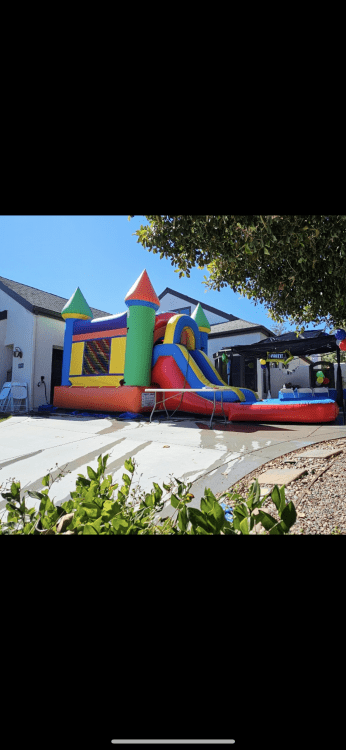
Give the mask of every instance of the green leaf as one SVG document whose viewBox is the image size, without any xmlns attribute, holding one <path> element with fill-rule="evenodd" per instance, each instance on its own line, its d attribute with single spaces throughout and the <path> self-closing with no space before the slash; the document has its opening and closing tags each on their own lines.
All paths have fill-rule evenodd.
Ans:
<svg viewBox="0 0 346 750">
<path fill-rule="evenodd" d="M 89 480 L 83 475 L 82 474 L 78 474 L 78 478 L 76 483 L 77 485 L 86 486 L 90 486 L 90 480 Z"/>
<path fill-rule="evenodd" d="M 93 522 L 91 525 L 94 527 L 98 534 L 99 533 L 100 533 L 104 526 L 104 520 L 100 517 L 94 521 Z"/>
<path fill-rule="evenodd" d="M 12 502 L 12 493 L 8 492 L 4 492 L 6 493 L 1 493 L 1 496 L 5 499 L 10 499 Z"/>
<path fill-rule="evenodd" d="M 185 505 L 179 512 L 178 515 L 178 524 L 181 531 L 186 531 L 187 526 L 188 522 L 187 509 Z"/>
<path fill-rule="evenodd" d="M 82 530 L 82 534 L 85 535 L 96 535 L 99 533 L 98 532 L 94 526 L 93 524 L 87 523 L 83 525 Z"/>
<path fill-rule="evenodd" d="M 101 514 L 101 509 L 95 503 L 85 502 L 81 502 L 79 508 L 90 518 L 94 518 L 94 519 L 98 518 Z"/>
<path fill-rule="evenodd" d="M 119 531 L 119 529 L 127 529 L 129 525 L 129 523 L 123 518 L 116 517 L 111 520 L 112 525 L 116 531 Z"/>
<path fill-rule="evenodd" d="M 128 475 L 124 473 L 122 476 L 122 478 L 126 485 L 130 485 L 131 483 L 131 479 Z"/>
<path fill-rule="evenodd" d="M 249 525 L 248 518 L 244 518 L 240 523 L 239 527 L 242 534 L 249 534 Z"/>
<path fill-rule="evenodd" d="M 89 466 L 87 468 L 87 472 L 90 479 L 93 480 L 97 480 L 97 475 L 93 469 Z"/>
<path fill-rule="evenodd" d="M 13 511 L 17 513 L 18 513 L 18 507 L 13 503 L 10 502 L 6 503 L 6 510 L 11 511 L 9 512 Z"/>
<path fill-rule="evenodd" d="M 48 486 L 49 484 L 50 475 L 48 474 L 44 477 L 43 477 L 42 481 L 42 485 L 44 486 Z"/>
<path fill-rule="evenodd" d="M 155 504 L 155 494 L 153 493 L 147 493 L 145 497 L 145 504 L 150 507 L 153 507 Z"/>
<path fill-rule="evenodd" d="M 187 508 L 188 520 L 195 526 L 199 525 L 206 531 L 210 534 L 210 525 L 207 518 L 205 516 L 201 511 L 195 508 Z"/>
<path fill-rule="evenodd" d="M 279 490 L 278 486 L 276 484 L 275 486 L 271 493 L 271 497 L 276 507 L 279 514 L 280 515 L 285 506 L 285 499 L 284 486 Z M 283 495 L 281 491 L 281 490 L 283 489 Z"/>
<path fill-rule="evenodd" d="M 47 496 L 42 493 L 41 493 L 34 491 L 30 491 L 28 490 L 27 492 L 28 496 L 41 500 L 42 500 Z"/>
<path fill-rule="evenodd" d="M 217 502 L 216 498 L 212 491 L 208 488 L 205 488 L 204 493 L 204 497 L 206 500 L 210 500 L 214 502 Z"/>
<path fill-rule="evenodd" d="M 203 525 L 209 533 L 211 533 L 215 535 L 219 534 L 220 528 L 220 526 L 218 522 L 215 518 L 211 511 L 207 514 L 204 514 L 204 518 L 205 522 Z"/>
<path fill-rule="evenodd" d="M 174 507 L 172 508 L 177 508 L 180 502 L 180 498 L 177 498 L 175 494 L 172 494 L 170 499 L 171 505 Z"/>
<path fill-rule="evenodd" d="M 47 495 L 42 493 L 42 498 L 40 503 L 39 510 L 42 513 L 47 513 L 47 515 L 51 515 L 55 510 L 56 512 L 56 508 L 55 506 Z"/>
<path fill-rule="evenodd" d="M 244 517 L 248 517 L 249 513 L 249 509 L 245 503 L 239 503 L 234 507 L 233 512 L 234 517 L 240 518 L 239 519 L 240 522 Z"/>
<path fill-rule="evenodd" d="M 280 522 L 269 531 L 269 535 L 282 535 L 286 532 L 286 528 L 285 525 L 281 522 Z"/>
<path fill-rule="evenodd" d="M 267 513 L 261 510 L 260 510 L 256 517 L 257 521 L 258 522 L 256 523 L 261 522 L 264 528 L 268 531 L 270 531 L 278 522 L 274 517 Z"/>
<path fill-rule="evenodd" d="M 35 524 L 32 522 L 28 523 L 24 526 L 24 534 L 29 534 L 32 530 Z"/>
<path fill-rule="evenodd" d="M 18 512 L 19 511 L 10 511 L 8 514 L 7 518 L 7 522 L 10 523 L 19 521 L 20 515 Z"/>
<path fill-rule="evenodd" d="M 48 516 L 42 516 L 40 520 L 41 522 L 42 527 L 45 529 L 50 529 L 53 523 Z"/>
<path fill-rule="evenodd" d="M 100 489 L 101 493 L 103 494 L 109 489 L 111 482 L 111 477 L 107 477 L 102 481 Z"/>
<path fill-rule="evenodd" d="M 297 517 L 296 510 L 291 500 L 284 508 L 281 514 L 281 518 L 288 530 L 296 521 Z"/>
<path fill-rule="evenodd" d="M 282 485 L 279 490 L 281 499 L 282 506 L 280 507 L 284 508 L 286 504 L 285 493 L 285 485 Z"/>
<path fill-rule="evenodd" d="M 163 491 L 162 489 L 157 483 L 153 482 L 153 485 L 155 489 L 155 494 L 160 497 L 163 495 Z"/>
<path fill-rule="evenodd" d="M 124 466 L 126 470 L 131 472 L 132 474 L 134 471 L 135 466 L 134 468 L 133 462 L 131 458 L 130 458 L 126 460 L 125 459 Z"/>
<path fill-rule="evenodd" d="M 224 524 L 225 518 L 224 511 L 217 501 L 216 503 L 215 501 L 214 507 L 212 512 L 213 516 L 215 519 L 217 527 L 217 533 L 221 530 Z"/>
<path fill-rule="evenodd" d="M 17 483 L 13 482 L 11 486 L 11 493 L 13 497 L 17 497 L 19 495 L 20 491 L 20 483 Z"/>
<path fill-rule="evenodd" d="M 205 512 L 212 511 L 214 507 L 215 503 L 215 500 L 214 500 L 207 495 L 207 496 L 204 495 L 201 500 L 200 506 L 202 511 Z"/>
</svg>

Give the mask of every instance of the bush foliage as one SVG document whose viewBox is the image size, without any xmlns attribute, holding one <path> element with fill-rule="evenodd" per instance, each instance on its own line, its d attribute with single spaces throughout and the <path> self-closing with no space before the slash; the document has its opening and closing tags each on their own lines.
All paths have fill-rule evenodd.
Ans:
<svg viewBox="0 0 346 750">
<path fill-rule="evenodd" d="M 43 492 L 21 491 L 20 482 L 13 481 L 9 491 L 1 493 L 6 502 L 7 520 L 0 522 L 0 534 L 108 535 L 177 534 L 208 535 L 287 534 L 296 520 L 296 512 L 292 502 L 286 504 L 284 487 L 275 487 L 270 494 L 276 506 L 280 521 L 260 509 L 268 495 L 260 498 L 260 487 L 257 479 L 251 486 L 246 500 L 237 493 L 225 492 L 218 501 L 210 489 L 206 488 L 199 509 L 188 506 L 194 496 L 190 493 L 191 483 L 186 484 L 175 478 L 168 484 L 163 483 L 163 489 L 155 481 L 150 494 L 133 487 L 133 477 L 136 463 L 131 457 L 125 461 L 122 486 L 113 483 L 111 474 L 106 476 L 108 455 L 98 457 L 98 470 L 87 467 L 87 477 L 78 473 L 75 491 L 71 492 L 70 499 L 57 507 L 49 496 L 50 487 L 62 474 L 54 480 L 49 473 L 42 480 Z M 170 494 L 170 505 L 174 509 L 172 515 L 164 519 L 159 516 L 168 501 L 163 490 Z M 221 500 L 233 507 L 233 521 L 228 521 L 220 504 Z M 40 500 L 39 508 L 27 507 L 26 496 Z"/>
</svg>

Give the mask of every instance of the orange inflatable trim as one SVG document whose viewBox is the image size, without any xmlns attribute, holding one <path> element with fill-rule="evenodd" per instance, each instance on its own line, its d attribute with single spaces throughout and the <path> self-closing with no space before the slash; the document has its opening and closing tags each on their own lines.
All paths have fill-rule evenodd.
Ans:
<svg viewBox="0 0 346 750">
<path fill-rule="evenodd" d="M 58 407 L 70 409 L 80 409 L 92 411 L 101 411 L 128 412 L 138 413 L 151 412 L 153 406 L 142 406 L 142 395 L 145 391 L 146 387 L 127 386 L 116 387 L 93 387 L 62 386 L 55 387 L 53 404 Z"/>
</svg>

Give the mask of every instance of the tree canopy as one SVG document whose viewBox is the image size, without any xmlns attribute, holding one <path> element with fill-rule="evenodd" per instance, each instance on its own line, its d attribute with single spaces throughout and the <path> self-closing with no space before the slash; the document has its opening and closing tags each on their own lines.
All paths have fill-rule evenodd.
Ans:
<svg viewBox="0 0 346 750">
<path fill-rule="evenodd" d="M 203 277 L 206 287 L 218 291 L 227 285 L 235 292 L 265 306 L 271 319 L 280 323 L 286 318 L 302 328 L 309 323 L 322 323 L 328 328 L 344 327 L 346 316 L 346 297 L 345 290 L 346 268 L 346 216 L 294 215 L 279 216 L 255 215 L 210 215 L 206 216 L 146 216 L 148 223 L 135 232 L 139 242 L 148 250 L 170 259 L 172 264 L 176 266 L 180 277 L 185 275 L 189 278 L 192 267 L 206 268 L 209 275 Z"/>
</svg>

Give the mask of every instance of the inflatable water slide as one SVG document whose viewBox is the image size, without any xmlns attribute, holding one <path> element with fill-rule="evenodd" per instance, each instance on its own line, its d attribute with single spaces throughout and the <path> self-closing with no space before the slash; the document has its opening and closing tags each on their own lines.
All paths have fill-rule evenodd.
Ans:
<svg viewBox="0 0 346 750">
<path fill-rule="evenodd" d="M 165 398 L 167 409 L 206 415 L 211 415 L 216 400 L 215 415 L 222 415 L 221 388 L 224 413 L 230 421 L 317 422 L 334 422 L 339 409 L 334 401 L 324 400 L 320 402 L 284 403 L 274 399 L 259 401 L 257 393 L 248 389 L 229 386 L 222 380 L 207 355 L 209 324 L 200 303 L 191 316 L 172 313 L 157 314 L 160 303 L 145 269 L 126 296 L 127 312 L 93 320 L 91 310 L 78 287 L 61 312 L 66 324 L 63 355 L 62 384 L 54 390 L 54 406 L 86 410 L 140 413 L 151 412 L 153 395 L 145 392 L 147 388 L 178 389 L 177 393 L 166 393 Z M 157 394 L 157 409 L 163 409 L 162 394 Z M 207 389 L 196 394 L 192 389 Z"/>
</svg>

